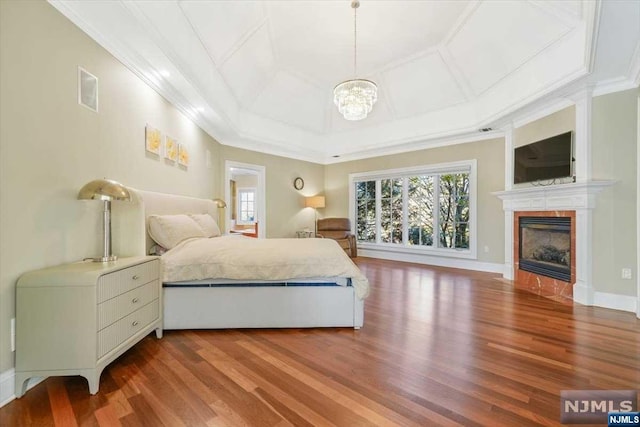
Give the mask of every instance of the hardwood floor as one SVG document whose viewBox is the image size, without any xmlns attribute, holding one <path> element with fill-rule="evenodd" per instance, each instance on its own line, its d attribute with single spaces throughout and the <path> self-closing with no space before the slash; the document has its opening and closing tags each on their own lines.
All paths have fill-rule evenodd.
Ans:
<svg viewBox="0 0 640 427">
<path fill-rule="evenodd" d="M 575 389 L 640 389 L 640 321 L 633 314 L 598 308 L 566 305 L 514 289 L 495 275 L 360 258 L 356 261 L 372 284 L 372 292 L 365 305 L 365 325 L 361 330 L 339 329 L 167 331 L 161 341 L 150 335 L 104 370 L 99 393 L 90 397 L 86 381 L 79 377 L 49 378 L 0 410 L 0 426 L 161 426 L 218 426 L 366 426 L 419 425 L 510 426 L 559 425 L 560 391 Z"/>
</svg>

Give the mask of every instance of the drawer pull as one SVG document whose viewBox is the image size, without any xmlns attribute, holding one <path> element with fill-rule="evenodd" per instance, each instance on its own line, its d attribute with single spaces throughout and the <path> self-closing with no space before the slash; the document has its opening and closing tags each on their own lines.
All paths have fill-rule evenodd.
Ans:
<svg viewBox="0 0 640 427">
<path fill-rule="evenodd" d="M 139 323 L 137 320 L 133 322 L 132 321 L 132 326 L 134 327 L 138 325 Z"/>
<path fill-rule="evenodd" d="M 139 276 L 138 275 L 134 275 L 132 278 L 132 280 L 138 280 L 139 278 Z"/>
<path fill-rule="evenodd" d="M 132 299 L 132 303 L 135 304 L 139 302 L 139 298 L 137 297 L 136 297 Z"/>
</svg>

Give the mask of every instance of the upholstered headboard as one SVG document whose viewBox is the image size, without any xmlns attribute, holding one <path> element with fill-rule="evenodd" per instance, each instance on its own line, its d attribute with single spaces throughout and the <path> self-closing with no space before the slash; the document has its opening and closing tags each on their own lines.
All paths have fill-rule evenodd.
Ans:
<svg viewBox="0 0 640 427">
<path fill-rule="evenodd" d="M 148 224 L 147 219 L 149 215 L 196 214 L 202 214 L 206 213 L 216 218 L 217 209 L 213 200 L 139 190 L 128 188 L 132 195 L 132 202 L 119 204 L 116 213 L 115 204 L 113 218 L 118 220 L 116 225 L 114 222 L 114 234 L 118 234 L 114 239 L 114 250 L 118 250 L 118 254 L 122 256 L 134 256 L 148 254 L 150 249 L 154 244 L 148 233 Z M 121 243 L 116 247 L 117 242 Z"/>
</svg>

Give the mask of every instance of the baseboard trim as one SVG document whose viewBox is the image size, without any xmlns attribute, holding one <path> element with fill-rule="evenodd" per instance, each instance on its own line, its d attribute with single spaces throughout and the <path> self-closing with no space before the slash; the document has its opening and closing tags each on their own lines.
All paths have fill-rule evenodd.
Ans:
<svg viewBox="0 0 640 427">
<path fill-rule="evenodd" d="M 590 305 L 588 306 L 594 305 L 593 298 L 593 290 L 582 284 L 577 283 L 573 285 L 573 301 L 583 305 Z"/>
<path fill-rule="evenodd" d="M 426 255 L 395 252 L 382 251 L 367 249 L 358 249 L 359 256 L 396 261 L 407 262 L 444 267 L 503 274 L 504 272 L 504 263 L 490 263 L 458 258 L 454 258 L 438 257 Z"/>
<path fill-rule="evenodd" d="M 0 408 L 4 406 L 12 401 L 16 398 L 15 393 L 15 370 L 16 369 L 12 368 L 4 372 L 0 373 Z M 27 390 L 32 388 L 41 382 L 46 378 L 42 377 L 35 377 L 28 380 Z"/>
<path fill-rule="evenodd" d="M 596 291 L 594 295 L 594 305 L 600 307 L 631 312 L 636 314 L 637 306 L 637 298 L 634 296 L 623 295 L 601 292 Z"/>
</svg>

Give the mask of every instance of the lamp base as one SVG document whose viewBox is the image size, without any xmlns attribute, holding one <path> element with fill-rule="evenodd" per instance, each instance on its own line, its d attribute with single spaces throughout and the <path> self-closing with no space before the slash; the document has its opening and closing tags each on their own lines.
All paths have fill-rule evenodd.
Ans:
<svg viewBox="0 0 640 427">
<path fill-rule="evenodd" d="M 109 255 L 111 256 L 103 257 L 89 258 L 94 262 L 112 262 L 117 260 L 117 256 L 115 255 Z"/>
</svg>

